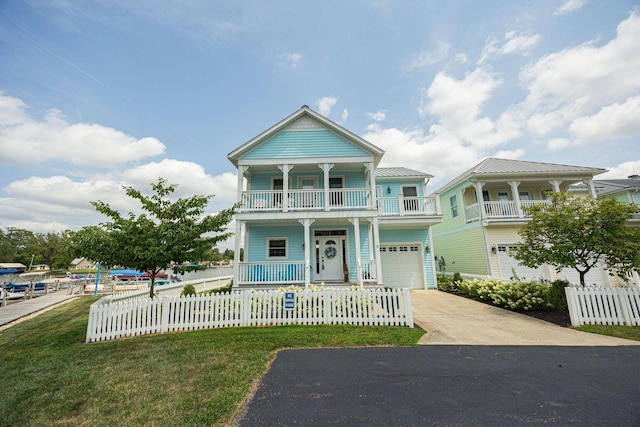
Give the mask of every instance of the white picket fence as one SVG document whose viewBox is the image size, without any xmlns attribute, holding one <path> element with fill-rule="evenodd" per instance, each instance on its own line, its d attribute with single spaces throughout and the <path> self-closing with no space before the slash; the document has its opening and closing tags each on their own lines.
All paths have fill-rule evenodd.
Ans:
<svg viewBox="0 0 640 427">
<path fill-rule="evenodd" d="M 293 292 L 293 308 L 285 306 L 285 293 L 279 290 L 249 291 L 235 291 L 231 293 L 201 296 L 168 296 L 153 298 L 141 298 L 93 304 L 90 309 L 86 340 L 90 342 L 157 333 L 226 327 L 280 325 L 299 324 L 307 325 L 330 324 L 413 326 L 410 293 L 409 289 L 383 290 L 379 289 L 344 290 L 327 288 L 322 290 L 304 290 Z"/>
<path fill-rule="evenodd" d="M 615 325 L 640 326 L 640 293 L 638 289 L 632 288 L 586 287 L 566 287 L 565 290 L 572 326 L 579 326 L 587 324 Z"/>
</svg>

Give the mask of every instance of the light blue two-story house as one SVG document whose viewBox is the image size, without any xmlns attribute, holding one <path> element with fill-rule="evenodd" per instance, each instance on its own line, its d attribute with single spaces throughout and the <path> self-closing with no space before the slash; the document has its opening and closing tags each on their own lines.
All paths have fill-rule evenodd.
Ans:
<svg viewBox="0 0 640 427">
<path fill-rule="evenodd" d="M 303 107 L 228 154 L 228 158 L 238 169 L 237 199 L 241 204 L 235 217 L 234 287 L 268 288 L 291 285 L 308 286 L 312 284 L 349 284 L 363 286 L 381 286 L 419 289 L 436 287 L 431 232 L 431 226 L 440 222 L 442 218 L 437 197 L 426 195 L 426 184 L 432 175 L 403 168 L 377 168 L 384 151 L 346 129 L 307 107 Z"/>
</svg>

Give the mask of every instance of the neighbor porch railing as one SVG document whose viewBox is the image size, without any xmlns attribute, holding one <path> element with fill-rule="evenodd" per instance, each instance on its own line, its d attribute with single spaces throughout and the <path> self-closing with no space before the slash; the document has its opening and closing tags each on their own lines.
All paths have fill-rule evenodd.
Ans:
<svg viewBox="0 0 640 427">
<path fill-rule="evenodd" d="M 327 288 L 320 290 L 308 290 L 293 292 L 269 291 L 239 291 L 215 295 L 183 296 L 171 296 L 133 299 L 103 303 L 95 303 L 90 307 L 86 339 L 89 342 L 117 339 L 123 337 L 178 331 L 227 327 L 300 324 L 305 325 L 333 324 L 405 326 L 413 327 L 410 291 L 406 289 L 384 289 L 342 290 Z"/>
<path fill-rule="evenodd" d="M 529 218 L 524 209 L 518 209 L 517 202 L 515 201 L 483 201 L 484 209 L 484 219 L 491 219 L 514 218 Z M 465 207 L 465 217 L 467 222 L 479 219 L 480 217 L 480 206 L 477 202 L 473 204 Z M 524 208 L 544 204 L 548 204 L 551 202 L 547 200 L 528 200 L 524 201 L 521 201 L 521 207 Z"/>
</svg>

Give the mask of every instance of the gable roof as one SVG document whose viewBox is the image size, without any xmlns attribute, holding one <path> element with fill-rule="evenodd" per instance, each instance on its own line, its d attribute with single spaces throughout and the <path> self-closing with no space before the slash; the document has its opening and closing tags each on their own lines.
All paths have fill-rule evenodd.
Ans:
<svg viewBox="0 0 640 427">
<path fill-rule="evenodd" d="M 304 117 L 309 117 L 318 122 L 329 130 L 341 137 L 372 154 L 375 164 L 378 164 L 384 153 L 383 150 L 367 141 L 343 127 L 314 111 L 304 104 L 300 109 L 290 115 L 242 145 L 228 154 L 227 158 L 237 167 L 240 158 L 261 144 L 285 129 L 295 121 Z"/>
<path fill-rule="evenodd" d="M 587 175 L 594 176 L 606 172 L 606 169 L 589 167 L 537 162 L 496 158 L 489 157 L 483 160 L 445 185 L 435 192 L 439 193 L 448 189 L 468 178 L 472 177 L 492 177 L 496 178 L 503 177 L 521 177 L 533 174 L 546 175 L 572 175 L 576 176 L 581 175 Z"/>
</svg>

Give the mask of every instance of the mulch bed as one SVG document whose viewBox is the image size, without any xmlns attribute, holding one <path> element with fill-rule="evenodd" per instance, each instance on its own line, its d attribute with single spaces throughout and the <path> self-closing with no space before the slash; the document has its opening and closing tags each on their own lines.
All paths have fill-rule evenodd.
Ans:
<svg viewBox="0 0 640 427">
<path fill-rule="evenodd" d="M 472 296 L 466 294 L 453 291 L 446 291 L 446 292 L 469 299 L 489 305 L 532 317 L 545 321 L 556 324 L 560 326 L 567 327 L 571 326 L 570 316 L 568 312 L 561 312 L 546 310 L 513 310 L 495 306 L 490 302 L 481 298 Z"/>
</svg>

